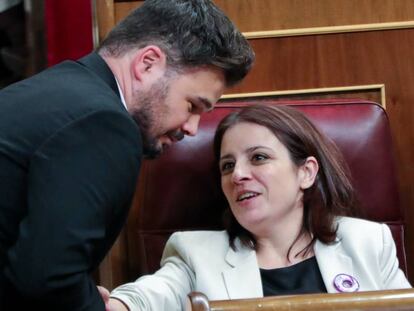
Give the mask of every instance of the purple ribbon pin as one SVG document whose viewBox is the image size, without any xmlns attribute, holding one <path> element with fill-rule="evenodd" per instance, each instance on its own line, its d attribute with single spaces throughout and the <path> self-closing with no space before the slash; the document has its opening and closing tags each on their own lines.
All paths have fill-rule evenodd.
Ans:
<svg viewBox="0 0 414 311">
<path fill-rule="evenodd" d="M 338 274 L 334 279 L 333 284 L 337 291 L 340 292 L 354 292 L 358 291 L 360 286 L 358 282 L 353 276 L 346 274 Z"/>
</svg>

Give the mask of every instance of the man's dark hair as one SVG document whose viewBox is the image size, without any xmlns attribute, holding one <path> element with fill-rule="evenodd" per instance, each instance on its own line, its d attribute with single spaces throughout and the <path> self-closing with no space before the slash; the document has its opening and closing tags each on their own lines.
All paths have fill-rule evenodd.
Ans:
<svg viewBox="0 0 414 311">
<path fill-rule="evenodd" d="M 250 69 L 254 59 L 254 53 L 247 41 L 225 14 L 211 0 L 146 0 L 143 5 L 136 9 L 116 26 L 103 41 L 98 49 L 99 53 L 115 57 L 121 56 L 133 49 L 140 48 L 153 44 L 159 46 L 167 56 L 167 64 L 177 70 L 192 67 L 211 65 L 224 71 L 227 86 L 231 86 L 243 79 Z"/>
</svg>

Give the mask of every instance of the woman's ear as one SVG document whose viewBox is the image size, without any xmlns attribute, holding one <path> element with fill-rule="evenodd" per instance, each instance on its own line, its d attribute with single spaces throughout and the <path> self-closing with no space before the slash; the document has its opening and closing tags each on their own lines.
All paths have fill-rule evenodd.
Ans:
<svg viewBox="0 0 414 311">
<path fill-rule="evenodd" d="M 311 156 L 306 159 L 304 164 L 299 168 L 300 172 L 300 186 L 302 190 L 308 189 L 309 188 L 314 184 L 319 168 L 318 162 L 317 161 L 315 157 Z"/>
<path fill-rule="evenodd" d="M 163 75 L 166 69 L 166 55 L 158 46 L 150 45 L 138 50 L 137 50 L 132 60 L 131 65 L 131 72 L 134 79 L 141 82 L 145 82 L 147 80 L 151 81 Z"/>
</svg>

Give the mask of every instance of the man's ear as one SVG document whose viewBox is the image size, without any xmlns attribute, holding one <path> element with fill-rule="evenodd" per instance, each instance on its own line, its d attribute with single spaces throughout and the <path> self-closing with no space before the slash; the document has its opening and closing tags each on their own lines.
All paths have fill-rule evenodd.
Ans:
<svg viewBox="0 0 414 311">
<path fill-rule="evenodd" d="M 315 157 L 311 156 L 306 159 L 306 160 L 304 164 L 299 168 L 300 172 L 300 186 L 302 190 L 310 188 L 314 183 L 319 169 L 319 165 Z"/>
<path fill-rule="evenodd" d="M 138 50 L 137 50 L 135 54 L 131 63 L 131 71 L 134 77 L 134 79 L 143 82 L 143 80 L 150 79 L 150 80 L 155 79 L 163 75 L 165 71 L 166 67 L 166 55 L 158 46 L 150 45 Z"/>
</svg>

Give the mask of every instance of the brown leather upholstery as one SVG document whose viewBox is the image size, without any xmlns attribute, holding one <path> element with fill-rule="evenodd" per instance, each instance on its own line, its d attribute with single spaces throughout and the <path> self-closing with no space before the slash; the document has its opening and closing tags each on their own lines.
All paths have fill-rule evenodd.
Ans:
<svg viewBox="0 0 414 311">
<path fill-rule="evenodd" d="M 166 240 L 172 232 L 179 230 L 189 230 L 221 228 L 221 214 L 226 203 L 220 189 L 213 160 L 212 140 L 217 123 L 227 114 L 238 107 L 251 103 L 258 103 L 257 99 L 247 102 L 229 102 L 220 104 L 211 112 L 202 117 L 199 131 L 196 137 L 188 137 L 174 146 L 157 161 L 148 161 L 144 164 L 137 198 L 135 202 L 128 227 L 128 238 L 131 279 L 143 274 L 155 271 L 159 266 L 160 257 Z M 286 104 L 293 105 L 307 115 L 329 136 L 334 140 L 342 151 L 351 169 L 354 181 L 364 213 L 364 218 L 386 223 L 390 226 L 397 245 L 401 268 L 406 272 L 406 260 L 404 245 L 404 219 L 400 207 L 388 119 L 383 108 L 375 103 L 361 100 L 329 100 L 285 102 L 261 101 L 265 104 Z"/>
</svg>

